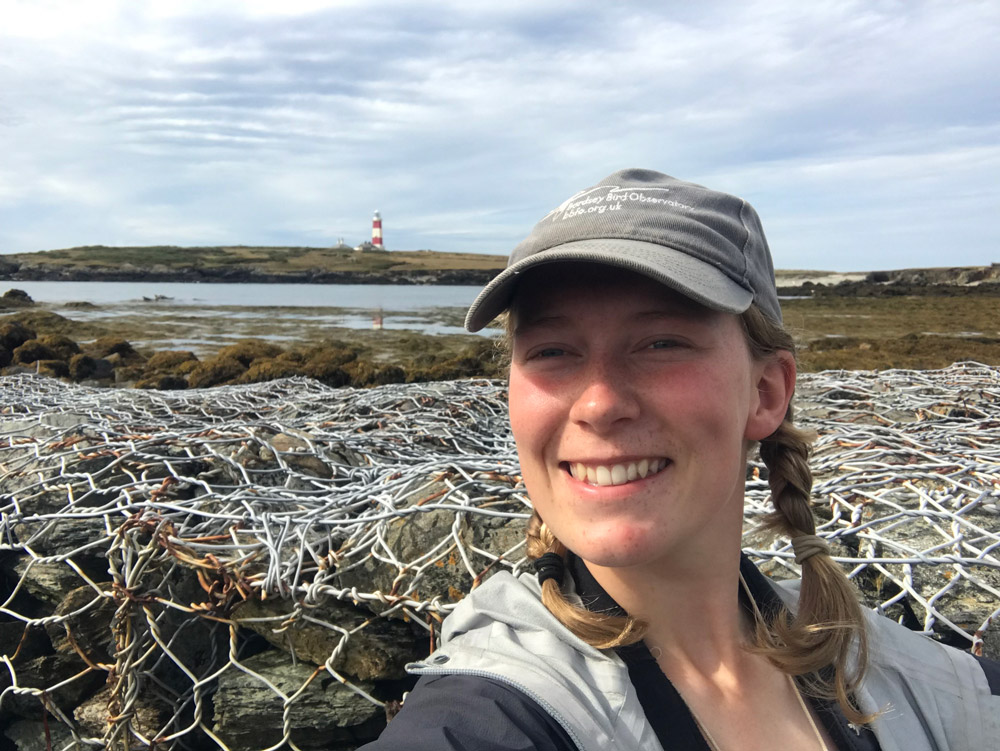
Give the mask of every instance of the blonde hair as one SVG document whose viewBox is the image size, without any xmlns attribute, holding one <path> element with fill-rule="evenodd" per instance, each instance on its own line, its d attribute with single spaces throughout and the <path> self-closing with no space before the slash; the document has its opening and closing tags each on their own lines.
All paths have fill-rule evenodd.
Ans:
<svg viewBox="0 0 1000 751">
<path fill-rule="evenodd" d="M 851 696 L 862 680 L 867 662 L 867 641 L 864 616 L 854 588 L 842 569 L 827 553 L 810 556 L 802 565 L 802 583 L 796 614 L 783 609 L 768 622 L 754 606 L 755 622 L 749 651 L 763 655 L 782 672 L 799 678 L 807 692 L 815 696 L 837 702 L 849 722 L 868 723 L 874 718 L 859 711 Z M 791 404 L 781 425 L 759 444 L 759 455 L 766 466 L 774 510 L 765 524 L 790 537 L 816 533 L 811 504 L 812 473 L 808 462 L 810 435 L 794 425 Z M 542 602 L 556 618 L 586 643 L 603 650 L 641 641 L 646 629 L 645 624 L 633 617 L 593 612 L 567 601 L 555 579 L 542 584 Z M 762 313 L 755 304 L 740 316 L 750 355 L 757 360 L 767 359 L 782 350 L 794 354 L 795 348 L 790 334 Z M 536 512 L 527 527 L 527 555 L 533 560 L 550 551 L 565 558 L 567 551 Z M 509 353 L 513 330 L 508 317 L 506 342 L 501 350 Z"/>
</svg>

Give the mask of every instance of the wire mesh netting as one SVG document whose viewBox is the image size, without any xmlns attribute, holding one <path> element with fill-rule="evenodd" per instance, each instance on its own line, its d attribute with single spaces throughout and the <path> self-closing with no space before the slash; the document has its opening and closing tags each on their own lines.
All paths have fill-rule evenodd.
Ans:
<svg viewBox="0 0 1000 751">
<path fill-rule="evenodd" d="M 100 390 L 29 376 L 0 379 L 0 564 L 8 591 L 1 608 L 0 716 L 47 734 L 55 747 L 157 748 L 309 748 L 308 725 L 330 744 L 351 747 L 376 732 L 398 688 L 404 662 L 428 653 L 441 620 L 469 589 L 497 570 L 523 567 L 523 524 L 530 512 L 507 423 L 505 384 L 482 380 L 387 386 L 369 390 L 332 389 L 306 379 L 182 392 Z M 1000 647 L 1000 369 L 966 362 L 940 371 L 829 372 L 800 376 L 798 422 L 818 433 L 813 461 L 819 530 L 858 585 L 868 606 L 942 641 L 997 657 Z M 774 577 L 798 574 L 787 539 L 767 539 L 758 526 L 769 509 L 765 467 L 755 462 L 747 481 L 744 547 Z M 269 708 L 239 703 L 260 696 Z"/>
</svg>

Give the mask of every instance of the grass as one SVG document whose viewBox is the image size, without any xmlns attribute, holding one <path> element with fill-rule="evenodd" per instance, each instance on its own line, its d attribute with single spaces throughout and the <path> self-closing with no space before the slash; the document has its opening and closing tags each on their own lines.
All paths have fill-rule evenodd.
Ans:
<svg viewBox="0 0 1000 751">
<path fill-rule="evenodd" d="M 332 272 L 424 271 L 502 269 L 507 257 L 469 253 L 448 253 L 429 251 L 354 252 L 328 248 L 227 246 L 194 247 L 159 246 L 133 247 L 83 246 L 72 248 L 9 255 L 6 259 L 33 266 L 61 269 L 103 268 L 116 269 L 127 267 L 155 270 L 175 270 L 191 268 L 243 268 L 267 273 L 298 272 L 310 270 Z"/>
<path fill-rule="evenodd" d="M 799 357 L 801 369 L 807 371 L 831 369 L 940 368 L 961 360 L 972 360 L 1000 366 L 1000 319 L 997 315 L 997 299 L 988 297 L 921 296 L 890 298 L 845 298 L 829 297 L 783 301 L 784 324 L 793 334 L 800 348 Z"/>
</svg>

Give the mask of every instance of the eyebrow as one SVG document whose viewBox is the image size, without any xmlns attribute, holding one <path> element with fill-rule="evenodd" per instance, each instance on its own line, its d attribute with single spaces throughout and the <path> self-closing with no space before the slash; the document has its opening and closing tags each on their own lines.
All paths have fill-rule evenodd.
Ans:
<svg viewBox="0 0 1000 751">
<path fill-rule="evenodd" d="M 674 319 L 691 320 L 698 319 L 702 306 L 696 304 L 692 306 L 684 305 L 672 306 L 668 309 L 655 309 L 636 312 L 628 318 L 641 322 L 646 321 L 669 320 Z M 571 320 L 570 316 L 542 311 L 536 315 L 528 316 L 523 322 L 519 321 L 513 330 L 514 335 L 523 334 L 533 329 L 549 326 L 556 326 L 567 323 Z"/>
<path fill-rule="evenodd" d="M 568 316 L 552 314 L 548 315 L 544 313 L 527 317 L 523 320 L 517 321 L 513 331 L 515 335 L 524 333 L 531 330 L 549 325 L 558 325 L 561 323 L 568 323 L 570 319 Z"/>
</svg>

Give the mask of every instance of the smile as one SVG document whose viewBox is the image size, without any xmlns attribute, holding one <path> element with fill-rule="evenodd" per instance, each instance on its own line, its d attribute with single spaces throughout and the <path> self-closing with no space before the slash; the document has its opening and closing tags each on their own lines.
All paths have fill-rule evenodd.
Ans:
<svg viewBox="0 0 1000 751">
<path fill-rule="evenodd" d="M 656 474 L 667 466 L 668 460 L 664 458 L 654 458 L 620 464 L 590 466 L 577 462 L 566 463 L 570 475 L 576 479 L 592 485 L 601 486 L 621 485 Z"/>
</svg>

